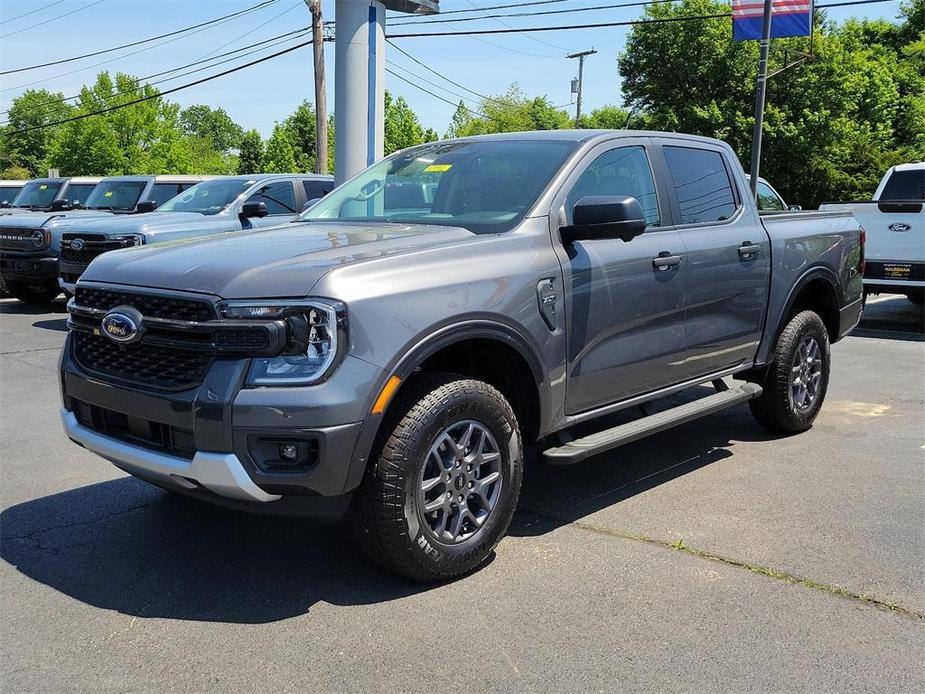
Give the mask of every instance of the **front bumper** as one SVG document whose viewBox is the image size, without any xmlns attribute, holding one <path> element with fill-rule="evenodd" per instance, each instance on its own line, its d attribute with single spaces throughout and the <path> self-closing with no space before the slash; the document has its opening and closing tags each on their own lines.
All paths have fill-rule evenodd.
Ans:
<svg viewBox="0 0 925 694">
<path fill-rule="evenodd" d="M 357 402 L 356 391 L 361 382 L 375 383 L 378 368 L 348 356 L 333 379 L 309 388 L 242 388 L 249 363 L 247 359 L 216 359 L 202 384 L 189 390 L 167 392 L 113 383 L 83 371 L 73 357 L 70 335 L 61 356 L 60 373 L 63 399 L 62 418 L 67 437 L 138 478 L 213 502 L 262 513 L 304 515 L 331 520 L 342 516 L 349 503 L 356 465 L 365 465 L 365 457 L 355 454 L 365 402 Z M 268 468 L 262 453 L 276 442 L 284 441 L 311 442 L 312 462 L 296 471 Z"/>
<path fill-rule="evenodd" d="M 47 251 L 40 253 L 21 253 L 5 251 L 0 254 L 0 273 L 6 281 L 32 282 L 39 281 L 56 282 L 58 274 L 58 259 L 47 255 Z"/>
</svg>

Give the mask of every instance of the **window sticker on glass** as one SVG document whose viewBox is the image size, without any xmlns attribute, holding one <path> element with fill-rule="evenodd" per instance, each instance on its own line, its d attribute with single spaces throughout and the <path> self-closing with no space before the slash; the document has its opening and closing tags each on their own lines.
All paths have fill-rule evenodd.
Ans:
<svg viewBox="0 0 925 694">
<path fill-rule="evenodd" d="M 41 184 L 39 187 L 40 190 L 44 190 L 48 188 L 47 184 Z"/>
<path fill-rule="evenodd" d="M 113 191 L 108 191 L 104 193 L 104 197 L 112 197 L 113 193 Z"/>
<path fill-rule="evenodd" d="M 449 171 L 452 167 L 452 164 L 431 164 L 424 169 L 424 173 L 437 173 Z"/>
</svg>

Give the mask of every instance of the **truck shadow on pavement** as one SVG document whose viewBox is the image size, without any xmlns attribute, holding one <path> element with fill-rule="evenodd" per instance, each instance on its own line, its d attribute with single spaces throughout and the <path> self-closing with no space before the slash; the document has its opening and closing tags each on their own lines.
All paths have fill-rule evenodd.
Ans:
<svg viewBox="0 0 925 694">
<path fill-rule="evenodd" d="M 0 300 L 0 314 L 23 315 L 46 315 L 50 313 L 58 313 L 63 314 L 67 313 L 67 301 L 62 297 L 49 304 L 40 304 L 36 305 L 23 303 L 15 299 L 4 299 Z"/>
<path fill-rule="evenodd" d="M 375 567 L 360 554 L 345 524 L 323 526 L 299 519 L 256 516 L 218 508 L 166 493 L 132 478 L 122 478 L 70 490 L 19 504 L 0 513 L 0 557 L 28 577 L 87 604 L 133 616 L 241 623 L 267 623 L 305 614 L 319 601 L 337 605 L 359 605 L 390 601 L 431 589 L 394 576 Z M 747 409 L 740 407 L 611 452 L 573 467 L 547 467 L 535 461 L 527 466 L 520 507 L 509 532 L 516 536 L 540 535 L 678 477 L 732 457 L 733 442 L 768 437 L 753 422 Z"/>
</svg>

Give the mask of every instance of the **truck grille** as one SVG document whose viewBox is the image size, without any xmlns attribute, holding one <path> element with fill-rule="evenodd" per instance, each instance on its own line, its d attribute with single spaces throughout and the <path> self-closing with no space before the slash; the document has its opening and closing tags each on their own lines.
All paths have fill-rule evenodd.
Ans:
<svg viewBox="0 0 925 694">
<path fill-rule="evenodd" d="M 45 246 L 45 241 L 44 232 L 40 229 L 32 228 L 0 227 L 0 250 L 17 251 L 34 251 L 43 249 Z M 35 240 L 41 239 L 40 244 Z"/>
<path fill-rule="evenodd" d="M 201 383 L 211 365 L 213 357 L 208 353 L 142 344 L 131 348 L 125 348 L 102 336 L 74 330 L 73 334 L 74 358 L 83 369 L 91 373 L 118 380 L 161 389 L 177 390 L 195 387 Z"/>
<path fill-rule="evenodd" d="M 216 318 L 214 306 L 210 301 L 203 299 L 190 299 L 159 295 L 136 293 L 81 286 L 77 286 L 75 296 L 75 303 L 82 307 L 106 311 L 121 306 L 131 306 L 147 317 L 187 321 L 205 322 Z"/>
<path fill-rule="evenodd" d="M 99 255 L 108 251 L 135 246 L 135 240 L 131 238 L 108 237 L 102 234 L 84 234 L 72 233 L 63 235 L 61 244 L 62 248 L 60 257 L 63 261 L 76 264 L 87 265 Z M 80 239 L 84 242 L 81 250 L 75 250 L 72 246 L 72 242 L 76 239 Z"/>
</svg>

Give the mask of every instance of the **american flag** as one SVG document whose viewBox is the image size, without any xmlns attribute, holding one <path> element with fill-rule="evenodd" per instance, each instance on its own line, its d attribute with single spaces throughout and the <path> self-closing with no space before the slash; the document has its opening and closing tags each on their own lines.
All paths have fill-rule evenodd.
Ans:
<svg viewBox="0 0 925 694">
<path fill-rule="evenodd" d="M 811 30 L 813 9 L 813 0 L 773 0 L 772 11 L 771 38 L 778 38 L 809 35 Z M 753 40 L 761 38 L 764 7 L 763 0 L 732 0 L 733 38 L 737 40 Z"/>
</svg>

